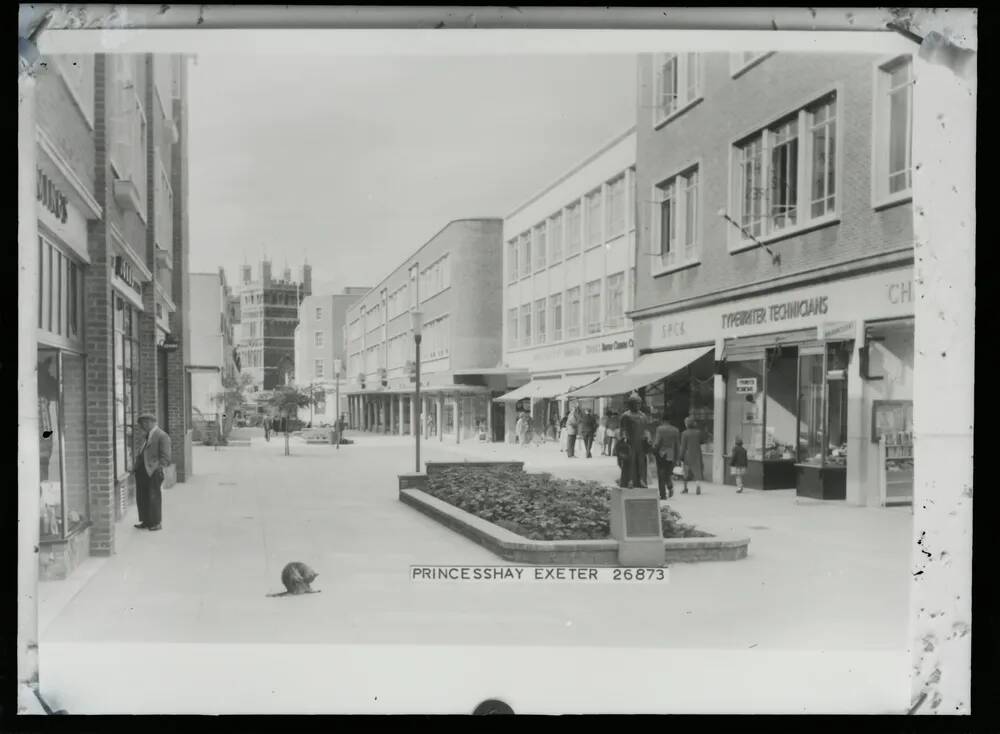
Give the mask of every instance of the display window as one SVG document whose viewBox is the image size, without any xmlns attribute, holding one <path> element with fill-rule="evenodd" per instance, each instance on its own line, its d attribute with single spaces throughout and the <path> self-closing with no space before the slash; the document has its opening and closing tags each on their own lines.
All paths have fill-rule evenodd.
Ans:
<svg viewBox="0 0 1000 734">
<path fill-rule="evenodd" d="M 40 430 L 39 440 L 40 456 L 40 541 L 61 540 L 86 526 L 88 519 L 88 499 L 85 400 L 85 361 L 82 356 L 58 350 L 42 348 L 38 350 L 38 395 Z"/>
</svg>

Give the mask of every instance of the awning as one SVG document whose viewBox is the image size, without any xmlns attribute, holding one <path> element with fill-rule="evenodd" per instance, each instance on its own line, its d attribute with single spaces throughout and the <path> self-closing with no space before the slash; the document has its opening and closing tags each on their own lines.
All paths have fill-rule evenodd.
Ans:
<svg viewBox="0 0 1000 734">
<path fill-rule="evenodd" d="M 593 398 L 623 395 L 663 379 L 682 369 L 712 351 L 715 347 L 699 347 L 687 349 L 659 352 L 642 356 L 629 367 L 587 386 L 572 392 L 568 397 L 575 398 Z"/>
<path fill-rule="evenodd" d="M 515 402 L 530 398 L 536 399 L 557 398 L 597 379 L 592 375 L 576 375 L 559 378 L 536 379 L 512 391 L 494 399 L 495 402 Z"/>
</svg>

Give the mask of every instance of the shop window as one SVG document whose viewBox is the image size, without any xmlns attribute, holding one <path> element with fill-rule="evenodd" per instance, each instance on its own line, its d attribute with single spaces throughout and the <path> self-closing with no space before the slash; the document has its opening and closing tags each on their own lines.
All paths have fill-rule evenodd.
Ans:
<svg viewBox="0 0 1000 734">
<path fill-rule="evenodd" d="M 727 362 L 726 450 L 731 451 L 736 439 L 741 438 L 749 459 L 761 461 L 763 457 L 764 441 L 764 410 L 763 359 L 732 361 Z"/>
</svg>

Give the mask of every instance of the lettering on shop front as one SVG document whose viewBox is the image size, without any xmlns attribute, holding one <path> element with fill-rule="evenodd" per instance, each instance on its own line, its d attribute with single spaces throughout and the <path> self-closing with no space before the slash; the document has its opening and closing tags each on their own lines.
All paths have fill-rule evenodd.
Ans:
<svg viewBox="0 0 1000 734">
<path fill-rule="evenodd" d="M 819 296 L 814 298 L 795 300 L 766 306 L 722 314 L 722 329 L 730 329 L 744 326 L 778 322 L 826 314 L 828 310 L 828 296 Z"/>
<path fill-rule="evenodd" d="M 51 180 L 40 169 L 36 169 L 37 173 L 37 200 L 57 218 L 63 223 L 66 223 L 68 218 L 68 200 L 66 196 L 59 191 Z"/>
</svg>

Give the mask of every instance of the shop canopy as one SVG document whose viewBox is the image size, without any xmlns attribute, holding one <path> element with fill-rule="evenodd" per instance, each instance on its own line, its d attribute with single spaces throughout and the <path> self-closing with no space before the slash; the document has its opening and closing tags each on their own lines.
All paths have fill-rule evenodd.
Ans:
<svg viewBox="0 0 1000 734">
<path fill-rule="evenodd" d="M 524 399 L 538 399 L 553 398 L 561 396 L 594 380 L 593 375 L 582 375 L 559 378 L 536 379 L 512 391 L 494 399 L 499 402 L 517 402 Z"/>
<path fill-rule="evenodd" d="M 570 398 L 589 398 L 608 397 L 628 394 L 635 390 L 666 378 L 680 370 L 712 351 L 715 347 L 699 347 L 687 349 L 661 352 L 644 355 L 627 368 L 570 393 Z"/>
</svg>

